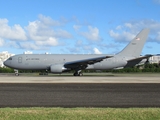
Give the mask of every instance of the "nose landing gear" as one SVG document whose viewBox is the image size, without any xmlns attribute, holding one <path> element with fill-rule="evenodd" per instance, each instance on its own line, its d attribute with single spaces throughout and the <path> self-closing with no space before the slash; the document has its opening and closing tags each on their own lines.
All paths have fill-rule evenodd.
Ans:
<svg viewBox="0 0 160 120">
<path fill-rule="evenodd" d="M 19 76 L 19 73 L 17 69 L 14 69 L 15 75 L 15 76 Z"/>
</svg>

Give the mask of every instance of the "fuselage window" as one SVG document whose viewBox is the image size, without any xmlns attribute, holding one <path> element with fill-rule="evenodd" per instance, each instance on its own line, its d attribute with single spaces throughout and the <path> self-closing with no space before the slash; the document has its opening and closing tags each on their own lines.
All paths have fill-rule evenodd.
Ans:
<svg viewBox="0 0 160 120">
<path fill-rule="evenodd" d="M 12 60 L 11 56 L 9 59 L 10 60 Z"/>
</svg>

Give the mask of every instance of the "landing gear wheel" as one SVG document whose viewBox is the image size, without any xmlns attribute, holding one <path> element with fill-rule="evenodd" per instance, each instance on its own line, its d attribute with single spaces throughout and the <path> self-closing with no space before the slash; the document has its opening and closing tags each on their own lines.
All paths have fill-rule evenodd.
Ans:
<svg viewBox="0 0 160 120">
<path fill-rule="evenodd" d="M 72 75 L 77 76 L 83 76 L 83 73 L 81 72 L 76 72 Z"/>
<path fill-rule="evenodd" d="M 43 72 L 39 73 L 39 75 L 48 75 L 48 73 L 46 72 Z"/>
<path fill-rule="evenodd" d="M 19 72 L 16 68 L 15 70 L 14 68 L 15 76 L 19 76 Z"/>
<path fill-rule="evenodd" d="M 17 73 L 15 73 L 15 76 L 19 76 L 19 74 Z"/>
<path fill-rule="evenodd" d="M 80 71 L 79 76 L 83 76 L 83 72 L 82 74 Z"/>
</svg>

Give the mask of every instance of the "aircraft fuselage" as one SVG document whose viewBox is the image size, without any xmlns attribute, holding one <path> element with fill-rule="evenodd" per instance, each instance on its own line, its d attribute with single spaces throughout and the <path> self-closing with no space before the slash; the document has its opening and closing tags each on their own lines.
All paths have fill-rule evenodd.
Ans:
<svg viewBox="0 0 160 120">
<path fill-rule="evenodd" d="M 29 54 L 23 54 L 19 55 L 16 55 L 10 58 L 10 60 L 8 60 L 4 63 L 10 66 L 11 68 L 18 69 L 28 70 L 30 69 L 35 70 L 39 70 L 39 69 L 43 70 L 47 70 L 51 68 L 49 67 L 52 65 L 62 64 L 63 65 L 67 62 L 77 61 L 81 59 L 86 59 L 98 57 L 102 56 L 106 56 L 103 54 L 98 55 L 92 54 L 94 55 L 88 54 L 84 54 L 86 55 L 80 54 L 75 55 L 63 54 L 33 54 L 35 55 Z M 120 67 L 124 67 L 127 63 L 128 62 L 124 59 L 126 58 L 118 57 L 111 57 L 113 58 L 108 58 L 103 60 L 103 61 L 95 63 L 96 64 L 88 65 L 86 69 L 91 69 L 100 70 L 116 68 Z"/>
</svg>

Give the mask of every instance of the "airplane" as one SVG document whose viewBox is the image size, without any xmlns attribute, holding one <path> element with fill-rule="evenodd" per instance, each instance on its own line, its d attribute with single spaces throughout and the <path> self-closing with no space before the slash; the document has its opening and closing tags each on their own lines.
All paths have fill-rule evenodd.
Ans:
<svg viewBox="0 0 160 120">
<path fill-rule="evenodd" d="M 75 71 L 73 75 L 75 76 L 79 76 L 83 75 L 82 70 L 86 69 L 89 70 L 98 70 L 119 69 L 123 69 L 123 68 L 135 66 L 141 64 L 145 64 L 145 62 L 153 55 L 148 55 L 142 56 L 140 55 L 149 33 L 149 29 L 145 28 L 121 51 L 118 53 L 114 55 L 98 54 L 21 54 L 13 56 L 7 59 L 4 63 L 5 66 L 19 70 L 19 69 L 24 70 L 44 70 L 49 71 L 52 73 L 60 74 L 64 72 L 71 71 Z M 17 73 L 16 71 L 16 75 L 20 75 Z"/>
</svg>

